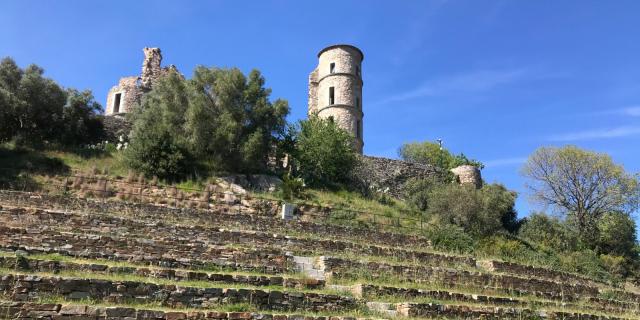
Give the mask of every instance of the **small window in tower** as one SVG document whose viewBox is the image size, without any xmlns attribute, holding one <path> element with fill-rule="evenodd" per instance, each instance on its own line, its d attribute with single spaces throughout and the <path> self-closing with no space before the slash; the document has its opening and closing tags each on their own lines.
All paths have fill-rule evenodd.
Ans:
<svg viewBox="0 0 640 320">
<path fill-rule="evenodd" d="M 356 75 L 360 77 L 361 76 L 360 67 L 358 66 L 356 66 Z"/>
<path fill-rule="evenodd" d="M 329 105 L 333 105 L 334 103 L 334 87 L 330 87 L 329 90 Z"/>
<path fill-rule="evenodd" d="M 121 93 L 117 93 L 115 96 L 113 107 L 113 113 L 119 113 L 120 106 L 121 102 Z"/>
<path fill-rule="evenodd" d="M 330 72 L 332 75 L 335 71 L 335 63 L 330 63 Z"/>
<path fill-rule="evenodd" d="M 361 137 L 361 121 L 359 120 L 357 120 L 356 125 L 356 136 L 359 140 Z"/>
<path fill-rule="evenodd" d="M 358 97 L 356 97 L 356 106 L 359 110 L 360 106 L 360 98 Z"/>
</svg>

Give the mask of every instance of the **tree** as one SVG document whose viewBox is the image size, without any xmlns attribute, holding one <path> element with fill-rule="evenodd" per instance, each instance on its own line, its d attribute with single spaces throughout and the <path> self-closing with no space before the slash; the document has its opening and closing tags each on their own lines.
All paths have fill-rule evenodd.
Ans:
<svg viewBox="0 0 640 320">
<path fill-rule="evenodd" d="M 638 206 L 640 196 L 639 185 L 637 178 L 626 172 L 622 166 L 615 164 L 608 155 L 580 149 L 574 146 L 558 147 L 542 147 L 535 151 L 529 158 L 521 171 L 531 181 L 526 185 L 531 191 L 534 199 L 544 204 L 553 206 L 572 220 L 576 222 L 578 231 L 581 237 L 592 244 L 595 239 L 587 239 L 592 235 L 598 221 L 605 213 L 617 211 L 627 213 L 633 212 Z"/>
<path fill-rule="evenodd" d="M 636 231 L 636 225 L 633 219 L 627 214 L 620 212 L 609 212 L 604 214 L 598 223 L 599 244 L 601 251 L 605 253 L 624 257 L 628 259 L 638 259 L 638 253 L 635 249 L 637 244 Z"/>
<path fill-rule="evenodd" d="M 347 132 L 336 125 L 333 121 L 311 116 L 308 120 L 301 121 L 295 140 L 295 150 L 292 156 L 298 168 L 298 172 L 308 184 L 320 187 L 334 187 L 339 184 L 346 184 L 350 182 L 352 172 L 357 162 L 356 156 L 353 144 L 353 137 Z"/>
<path fill-rule="evenodd" d="M 59 139 L 61 143 L 65 145 L 76 146 L 98 142 L 104 134 L 102 121 L 98 115 L 102 110 L 102 106 L 95 101 L 91 91 L 87 90 L 80 92 L 74 89 L 70 89 L 66 91 L 68 96 L 67 103 L 63 109 L 62 122 L 65 124 Z"/>
<path fill-rule="evenodd" d="M 12 58 L 4 58 L 0 63 L 0 142 L 14 140 L 19 145 L 42 146 L 52 143 L 59 143 L 69 145 L 76 145 L 97 140 L 101 134 L 102 122 L 96 115 L 102 109 L 93 99 L 90 91 L 79 92 L 73 89 L 65 90 L 54 81 L 43 76 L 45 70 L 35 65 L 30 65 L 24 70 L 20 69 Z"/>
<path fill-rule="evenodd" d="M 270 89 L 264 87 L 265 80 L 257 70 L 252 71 L 247 79 L 238 69 L 225 69 L 197 67 L 192 78 L 186 81 L 179 73 L 173 72 L 162 78 L 144 98 L 138 111 L 133 115 L 134 125 L 130 146 L 137 150 L 137 136 L 141 139 L 160 139 L 171 134 L 171 151 L 181 153 L 185 159 L 194 159 L 197 164 L 206 165 L 214 170 L 249 173 L 266 171 L 268 159 L 278 139 L 285 132 L 286 116 L 289 111 L 287 102 L 283 100 L 269 101 Z M 150 168 L 144 173 L 161 177 L 169 172 L 154 172 L 152 165 L 141 165 L 146 161 L 144 152 L 131 152 L 128 157 L 130 164 L 138 168 Z M 170 145 L 140 141 L 147 148 L 165 148 Z M 169 175 L 186 175 L 186 168 L 175 168 Z M 144 134 L 152 126 L 157 126 L 158 134 Z M 176 161 L 175 166 L 184 166 L 188 162 Z"/>
<path fill-rule="evenodd" d="M 398 151 L 400 157 L 406 161 L 432 165 L 436 166 L 445 170 L 451 169 L 461 165 L 474 165 L 481 169 L 485 166 L 477 160 L 468 159 L 464 154 L 454 155 L 446 149 L 441 147 L 440 144 L 427 141 L 419 143 L 417 142 L 403 144 Z"/>
</svg>

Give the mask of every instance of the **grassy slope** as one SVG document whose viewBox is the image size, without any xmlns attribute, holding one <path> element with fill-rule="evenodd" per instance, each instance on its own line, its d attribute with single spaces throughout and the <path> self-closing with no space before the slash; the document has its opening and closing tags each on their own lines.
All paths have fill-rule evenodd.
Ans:
<svg viewBox="0 0 640 320">
<path fill-rule="evenodd" d="M 72 174 L 87 175 L 92 176 L 96 174 L 108 177 L 121 179 L 131 174 L 122 161 L 122 154 L 118 152 L 81 152 L 17 150 L 9 145 L 0 145 L 0 186 L 7 186 L 20 189 L 36 188 L 40 186 L 47 186 L 51 180 L 50 176 Z M 346 209 L 335 209 L 331 214 L 328 223 L 349 224 L 365 227 L 384 225 L 384 229 L 392 230 L 396 232 L 424 234 L 419 227 L 427 222 L 420 220 L 404 202 L 386 197 L 377 200 L 365 198 L 354 192 L 343 191 L 331 192 L 319 190 L 306 190 L 303 202 L 321 206 Z M 487 252 L 481 248 L 467 253 L 478 258 L 493 258 L 574 272 L 576 271 L 562 265 L 555 253 L 520 244 L 518 239 L 497 244 L 506 248 L 504 254 L 494 252 L 497 245 L 489 244 L 492 252 Z M 180 183 L 177 188 L 201 188 L 213 178 L 196 180 L 191 180 Z M 278 194 L 256 194 L 260 196 L 279 200 Z M 511 254 L 524 248 L 526 254 Z M 609 275 L 598 275 L 594 277 L 608 279 Z M 441 247 L 438 249 L 454 253 L 445 248 Z M 509 245 L 518 247 L 513 249 Z M 398 224 L 403 228 L 397 228 Z"/>
</svg>

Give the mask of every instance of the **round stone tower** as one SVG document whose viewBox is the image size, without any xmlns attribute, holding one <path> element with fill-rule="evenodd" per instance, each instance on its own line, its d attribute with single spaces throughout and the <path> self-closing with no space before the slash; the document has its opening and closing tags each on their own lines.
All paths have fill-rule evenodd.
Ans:
<svg viewBox="0 0 640 320">
<path fill-rule="evenodd" d="M 316 115 L 321 118 L 334 120 L 338 126 L 351 133 L 354 137 L 354 144 L 357 151 L 362 154 L 364 144 L 363 139 L 362 83 L 362 62 L 364 57 L 361 50 L 351 45 L 339 44 L 324 48 L 318 53 L 319 63 L 315 70 L 309 76 L 309 115 Z"/>
</svg>

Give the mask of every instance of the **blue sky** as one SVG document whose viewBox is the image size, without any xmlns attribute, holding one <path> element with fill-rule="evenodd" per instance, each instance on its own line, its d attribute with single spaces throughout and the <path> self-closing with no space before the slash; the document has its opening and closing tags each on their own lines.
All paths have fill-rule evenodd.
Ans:
<svg viewBox="0 0 640 320">
<path fill-rule="evenodd" d="M 174 64 L 188 77 L 196 65 L 219 66 L 236 66 L 247 72 L 253 68 L 261 69 L 275 97 L 287 98 L 292 109 L 290 120 L 304 119 L 306 113 L 308 73 L 315 67 L 317 51 L 330 44 L 347 43 L 359 46 L 365 53 L 363 68 L 364 85 L 363 94 L 365 154 L 395 158 L 402 142 L 443 139 L 446 147 L 485 162 L 483 177 L 490 182 L 498 181 L 521 193 L 517 204 L 521 217 L 531 210 L 518 170 L 525 158 L 539 146 L 572 144 L 609 154 L 629 171 L 640 172 L 640 1 L 632 1 L 368 1 L 19 1 L 0 2 L 0 56 L 12 56 L 22 66 L 35 62 L 45 68 L 46 74 L 66 86 L 93 90 L 97 100 L 104 104 L 107 91 L 120 77 L 139 74 L 145 45 L 162 47 L 165 64 Z"/>
</svg>

